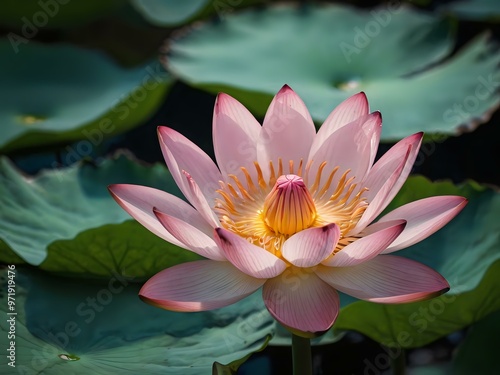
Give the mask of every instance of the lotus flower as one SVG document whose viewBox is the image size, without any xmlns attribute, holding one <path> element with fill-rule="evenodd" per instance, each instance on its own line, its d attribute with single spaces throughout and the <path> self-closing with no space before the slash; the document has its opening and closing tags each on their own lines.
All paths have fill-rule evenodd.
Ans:
<svg viewBox="0 0 500 375">
<path fill-rule="evenodd" d="M 227 94 L 219 94 L 215 106 L 213 122 L 213 140 L 217 165 L 201 149 L 177 132 L 167 127 L 158 127 L 160 144 L 167 165 L 173 177 L 190 204 L 166 192 L 143 186 L 118 184 L 110 186 L 110 191 L 118 203 L 133 217 L 152 232 L 169 242 L 201 255 L 206 259 L 177 265 L 159 272 L 142 286 L 140 297 L 147 302 L 164 309 L 188 312 L 215 309 L 237 302 L 261 288 L 264 302 L 271 315 L 294 333 L 308 338 L 330 329 L 339 312 L 338 290 L 363 300 L 384 303 L 400 303 L 417 301 L 440 295 L 449 289 L 449 284 L 439 273 L 418 262 L 389 254 L 412 245 L 434 233 L 459 213 L 467 200 L 457 196 L 440 196 L 419 200 L 402 206 L 374 221 L 394 197 L 408 176 L 419 150 L 423 134 L 417 133 L 398 142 L 374 164 L 381 131 L 381 116 L 379 112 L 370 113 L 366 95 L 360 93 L 348 98 L 331 113 L 317 133 L 309 112 L 300 98 L 290 87 L 284 86 L 274 98 L 261 126 L 244 106 Z"/>
</svg>

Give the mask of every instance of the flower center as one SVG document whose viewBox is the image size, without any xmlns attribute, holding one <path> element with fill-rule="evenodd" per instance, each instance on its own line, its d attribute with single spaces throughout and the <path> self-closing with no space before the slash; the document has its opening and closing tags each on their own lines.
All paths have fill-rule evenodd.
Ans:
<svg viewBox="0 0 500 375">
<path fill-rule="evenodd" d="M 265 223 L 277 234 L 293 235 L 293 234 L 310 227 L 314 222 L 316 218 L 316 209 L 313 199 L 306 186 L 302 178 L 293 174 L 279 176 L 273 188 L 265 199 L 262 213 Z"/>
<path fill-rule="evenodd" d="M 269 167 L 269 178 L 265 179 L 259 162 L 254 163 L 256 173 L 252 176 L 246 168 L 241 168 L 245 181 L 241 181 L 236 175 L 229 175 L 230 181 L 220 181 L 219 198 L 216 198 L 214 207 L 223 227 L 280 257 L 283 244 L 290 236 L 304 229 L 323 226 L 335 222 L 340 228 L 342 236 L 336 249 L 331 249 L 334 254 L 356 239 L 345 235 L 356 225 L 368 205 L 363 196 L 366 188 L 359 188 L 353 183 L 354 177 L 348 178 L 349 170 L 345 171 L 338 179 L 334 178 L 340 168 L 336 167 L 325 173 L 326 161 L 320 164 L 315 174 L 310 174 L 311 161 L 304 169 L 302 161 L 297 165 L 290 161 L 286 172 L 281 159 L 276 168 L 271 161 Z M 313 177 L 307 182 L 307 176 Z"/>
</svg>

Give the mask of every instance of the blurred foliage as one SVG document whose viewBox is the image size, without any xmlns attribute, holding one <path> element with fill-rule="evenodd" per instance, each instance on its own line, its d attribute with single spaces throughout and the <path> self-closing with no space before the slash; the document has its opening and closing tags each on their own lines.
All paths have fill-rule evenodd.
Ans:
<svg viewBox="0 0 500 375">
<path fill-rule="evenodd" d="M 363 10 L 338 5 L 301 7 L 283 5 L 237 13 L 229 16 L 219 23 L 207 23 L 194 29 L 189 28 L 178 38 L 170 40 L 166 47 L 165 65 L 172 74 L 197 87 L 213 92 L 223 91 L 233 95 L 255 113 L 263 115 L 272 96 L 285 81 L 302 97 L 315 120 L 321 123 L 336 105 L 356 92 L 365 91 L 373 108 L 382 111 L 384 118 L 383 141 L 395 141 L 418 131 L 431 133 L 454 134 L 470 129 L 487 120 L 492 110 L 500 104 L 500 98 L 495 93 L 499 72 L 500 55 L 485 35 L 477 38 L 452 57 L 443 61 L 454 47 L 453 22 L 397 4 L 384 6 L 371 10 Z M 463 92 L 475 93 L 464 98 Z"/>
<path fill-rule="evenodd" d="M 6 39 L 0 43 L 0 53 L 5 56 L 0 61 L 0 72 L 3 84 L 0 90 L 0 118 L 3 130 L 0 136 L 0 151 L 7 153 L 21 150 L 46 148 L 55 144 L 64 144 L 72 141 L 85 140 L 85 148 L 91 148 L 102 143 L 103 139 L 127 130 L 147 119 L 158 107 L 162 101 L 171 80 L 156 61 L 134 69 L 122 69 L 101 54 L 81 49 L 68 45 L 50 45 L 31 43 L 19 47 L 18 53 L 11 53 L 12 46 Z"/>
<path fill-rule="evenodd" d="M 97 284 L 54 277 L 37 272 L 28 273 L 18 269 L 15 273 L 16 291 L 16 368 L 7 366 L 8 359 L 5 354 L 0 357 L 1 374 L 43 374 L 107 375 L 114 373 L 135 375 L 139 374 L 188 374 L 197 375 L 210 372 L 214 361 L 233 366 L 248 355 L 265 347 L 274 328 L 273 320 L 266 310 L 259 295 L 254 295 L 235 305 L 214 311 L 187 314 L 165 311 L 139 302 L 137 295 L 139 287 L 133 278 L 117 273 L 103 283 Z M 0 297 L 0 310 L 4 314 L 8 313 L 6 287 L 8 276 L 5 269 L 1 271 L 2 287 Z M 3 348 L 10 327 L 6 318 L 0 322 L 0 331 Z"/>
<path fill-rule="evenodd" d="M 114 183 L 132 183 L 146 185 L 166 190 L 176 195 L 182 196 L 174 181 L 164 166 L 146 167 L 123 155 L 114 160 L 107 160 L 97 167 L 90 164 L 76 165 L 69 168 L 44 171 L 34 179 L 28 179 L 20 174 L 5 158 L 0 162 L 0 203 L 3 208 L 0 212 L 0 235 L 2 250 L 0 258 L 4 262 L 15 261 L 21 258 L 30 264 L 55 273 L 82 277 L 107 278 L 116 272 L 143 281 L 165 268 L 184 261 L 199 259 L 197 255 L 166 242 L 145 229 L 128 215 L 114 200 L 107 191 L 107 185 Z"/>
</svg>

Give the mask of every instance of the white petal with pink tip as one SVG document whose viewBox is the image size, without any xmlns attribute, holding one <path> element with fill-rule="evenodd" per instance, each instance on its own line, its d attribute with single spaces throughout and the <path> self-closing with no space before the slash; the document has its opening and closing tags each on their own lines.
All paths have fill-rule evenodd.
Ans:
<svg viewBox="0 0 500 375">
<path fill-rule="evenodd" d="M 229 231 L 218 227 L 215 231 L 215 240 L 224 253 L 227 259 L 236 267 L 241 271 L 253 277 L 260 278 L 272 278 L 282 273 L 286 267 L 286 263 L 274 255 L 260 247 L 252 244 L 241 237 Z"/>
<path fill-rule="evenodd" d="M 208 260 L 202 260 L 181 264 L 165 269 L 148 280 L 141 289 L 139 293 L 140 297 L 150 304 L 170 310 L 188 312 L 203 311 L 220 308 L 235 303 L 256 291 L 266 280 L 251 277 L 241 272 L 228 262 L 219 262 Z"/>
<path fill-rule="evenodd" d="M 378 112 L 359 118 L 351 123 L 340 128 L 324 141 L 317 151 L 309 154 L 308 160 L 312 160 L 312 164 L 309 170 L 307 178 L 308 184 L 314 181 L 319 166 L 325 161 L 327 164 L 323 172 L 327 177 L 336 166 L 340 167 L 339 173 L 335 174 L 330 190 L 334 190 L 342 174 L 350 169 L 349 177 L 355 177 L 355 182 L 361 182 L 370 168 L 372 159 L 378 146 L 374 140 L 379 138 L 381 127 L 381 118 Z M 332 191 L 327 194 L 331 195 Z"/>
<path fill-rule="evenodd" d="M 182 171 L 187 181 L 186 187 L 190 190 L 190 201 L 196 209 L 200 214 L 207 222 L 210 225 L 214 228 L 220 226 L 221 224 L 218 218 L 208 203 L 205 197 L 202 193 L 200 188 L 196 182 L 187 171 Z"/>
<path fill-rule="evenodd" d="M 345 100 L 334 109 L 326 119 L 319 129 L 317 134 L 311 147 L 311 153 L 315 153 L 328 138 L 337 130 L 361 117 L 368 115 L 369 111 L 369 105 L 366 96 L 363 92 L 354 95 Z"/>
<path fill-rule="evenodd" d="M 241 104 L 229 95 L 221 93 L 217 98 L 214 110 L 213 121 L 213 138 L 214 148 L 217 164 L 226 179 L 229 174 L 235 174 L 239 179 L 244 181 L 244 176 L 239 167 L 247 167 L 249 173 L 255 178 L 255 171 L 253 167 L 253 162 L 257 160 L 256 144 L 261 130 L 261 126 L 249 111 Z"/>
<path fill-rule="evenodd" d="M 407 221 L 407 225 L 405 229 L 401 234 L 383 253 L 390 253 L 408 247 L 428 237 L 440 229 L 456 216 L 467 204 L 467 199 L 457 196 L 435 196 L 412 202 L 397 208 L 381 218 L 379 222 L 385 222 L 401 218 Z"/>
<path fill-rule="evenodd" d="M 333 256 L 322 262 L 323 265 L 334 267 L 347 267 L 354 266 L 374 258 L 389 246 L 400 234 L 404 229 L 407 222 L 403 220 L 395 220 L 380 224 L 374 224 L 366 228 L 363 232 L 363 237 L 346 246 Z"/>
<path fill-rule="evenodd" d="M 202 189 L 202 193 L 206 197 L 207 201 L 212 202 L 216 196 L 216 191 L 219 186 L 218 182 L 222 177 L 217 167 L 210 157 L 197 146 L 185 137 L 174 130 L 167 127 L 158 127 L 158 133 L 162 152 L 169 170 L 172 176 L 183 193 L 190 202 L 198 200 L 192 197 L 191 191 L 187 185 L 188 184 L 182 171 L 187 171 Z"/>
<path fill-rule="evenodd" d="M 285 326 L 297 329 L 304 332 L 316 333 L 328 330 L 333 324 L 338 314 L 340 304 L 337 292 L 331 287 L 321 280 L 313 273 L 298 269 L 303 274 L 292 274 L 286 275 L 287 271 L 279 277 L 269 280 L 264 284 L 263 291 L 263 299 L 268 309 L 272 316 Z"/>
<path fill-rule="evenodd" d="M 331 224 L 323 227 L 311 228 L 299 232 L 290 237 L 284 244 L 282 250 L 283 257 L 289 261 L 294 265 L 300 267 L 311 267 L 318 264 L 332 253 L 340 237 L 340 228 L 335 224 Z"/>
<path fill-rule="evenodd" d="M 213 239 L 190 224 L 155 209 L 154 212 L 160 222 L 170 233 L 186 247 L 190 250 L 204 257 L 215 260 L 227 260 Z"/>
<path fill-rule="evenodd" d="M 392 200 L 406 180 L 411 170 L 419 151 L 423 136 L 423 133 L 417 133 L 399 141 L 376 162 L 371 169 L 362 185 L 363 187 L 367 187 L 368 191 L 364 195 L 368 202 L 372 201 L 396 169 L 400 167 L 401 160 L 406 158 L 401 175 L 391 189 L 390 193 L 386 196 L 388 201 Z"/>
<path fill-rule="evenodd" d="M 156 217 L 153 212 L 154 207 L 161 211 L 184 221 L 189 222 L 199 230 L 207 234 L 212 232 L 212 229 L 195 209 L 187 203 L 179 198 L 163 191 L 156 189 L 144 186 L 125 184 L 118 184 L 108 187 L 113 197 L 120 205 L 125 210 L 135 219 L 154 234 L 178 246 L 186 247 L 166 230 Z"/>
<path fill-rule="evenodd" d="M 403 173 L 403 169 L 410 151 L 409 147 L 406 156 L 407 157 L 401 159 L 397 167 L 392 173 L 392 175 L 387 178 L 384 183 L 376 193 L 356 225 L 346 236 L 352 236 L 356 235 L 360 232 L 378 216 L 390 202 L 389 198 L 392 194 L 394 188 L 399 182 Z"/>
<path fill-rule="evenodd" d="M 270 105 L 265 117 L 257 146 L 257 159 L 261 166 L 267 166 L 271 160 L 277 166 L 279 157 L 286 166 L 291 159 L 297 165 L 302 159 L 305 163 L 307 157 L 316 132 L 312 119 L 305 105 L 295 92 L 285 85 L 274 98 Z M 268 177 L 268 171 L 266 167 L 263 171 L 266 178 Z"/>
<path fill-rule="evenodd" d="M 371 260 L 352 267 L 333 268 L 321 266 L 315 272 L 320 278 L 333 287 L 345 293 L 360 299 L 382 303 L 401 303 L 412 302 L 430 298 L 440 295 L 449 289 L 449 285 L 441 275 L 432 269 L 418 262 L 406 258 L 389 255 L 380 255 Z"/>
</svg>

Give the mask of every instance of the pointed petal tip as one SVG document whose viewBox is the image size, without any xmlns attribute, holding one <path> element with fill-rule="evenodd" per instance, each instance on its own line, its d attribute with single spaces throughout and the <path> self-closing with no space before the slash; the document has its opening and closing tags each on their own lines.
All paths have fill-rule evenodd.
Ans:
<svg viewBox="0 0 500 375">
<path fill-rule="evenodd" d="M 290 91 L 294 92 L 292 91 L 294 91 L 288 84 L 284 84 L 281 89 L 280 89 L 278 93 Z"/>
<path fill-rule="evenodd" d="M 407 138 L 410 142 L 411 143 L 416 143 L 420 142 L 423 138 L 424 136 L 424 132 L 422 131 L 415 133 L 407 137 Z"/>
<path fill-rule="evenodd" d="M 231 96 L 223 92 L 219 92 L 216 97 L 216 98 L 214 106 L 214 110 L 216 114 L 219 114 L 221 110 L 221 106 L 225 105 L 228 101 L 232 100 L 236 100 Z"/>
<path fill-rule="evenodd" d="M 157 126 L 157 133 L 158 137 L 160 140 L 161 143 L 163 140 L 162 138 L 164 137 L 168 137 L 169 133 L 171 129 L 165 126 Z"/>
<path fill-rule="evenodd" d="M 165 309 L 160 301 L 157 300 L 153 298 L 148 297 L 148 290 L 147 292 L 148 286 L 148 282 L 146 282 L 141 288 L 139 292 L 138 291 L 138 296 L 141 301 L 149 305 L 156 307 Z"/>
<path fill-rule="evenodd" d="M 366 93 L 363 91 L 361 91 L 356 94 L 352 95 L 352 97 L 353 97 L 364 100 L 365 101 L 368 103 L 368 99 Z"/>
<path fill-rule="evenodd" d="M 382 116 L 381 112 L 377 110 L 369 114 L 370 117 L 373 117 L 375 122 L 377 126 L 381 127 L 382 125 Z"/>
</svg>

